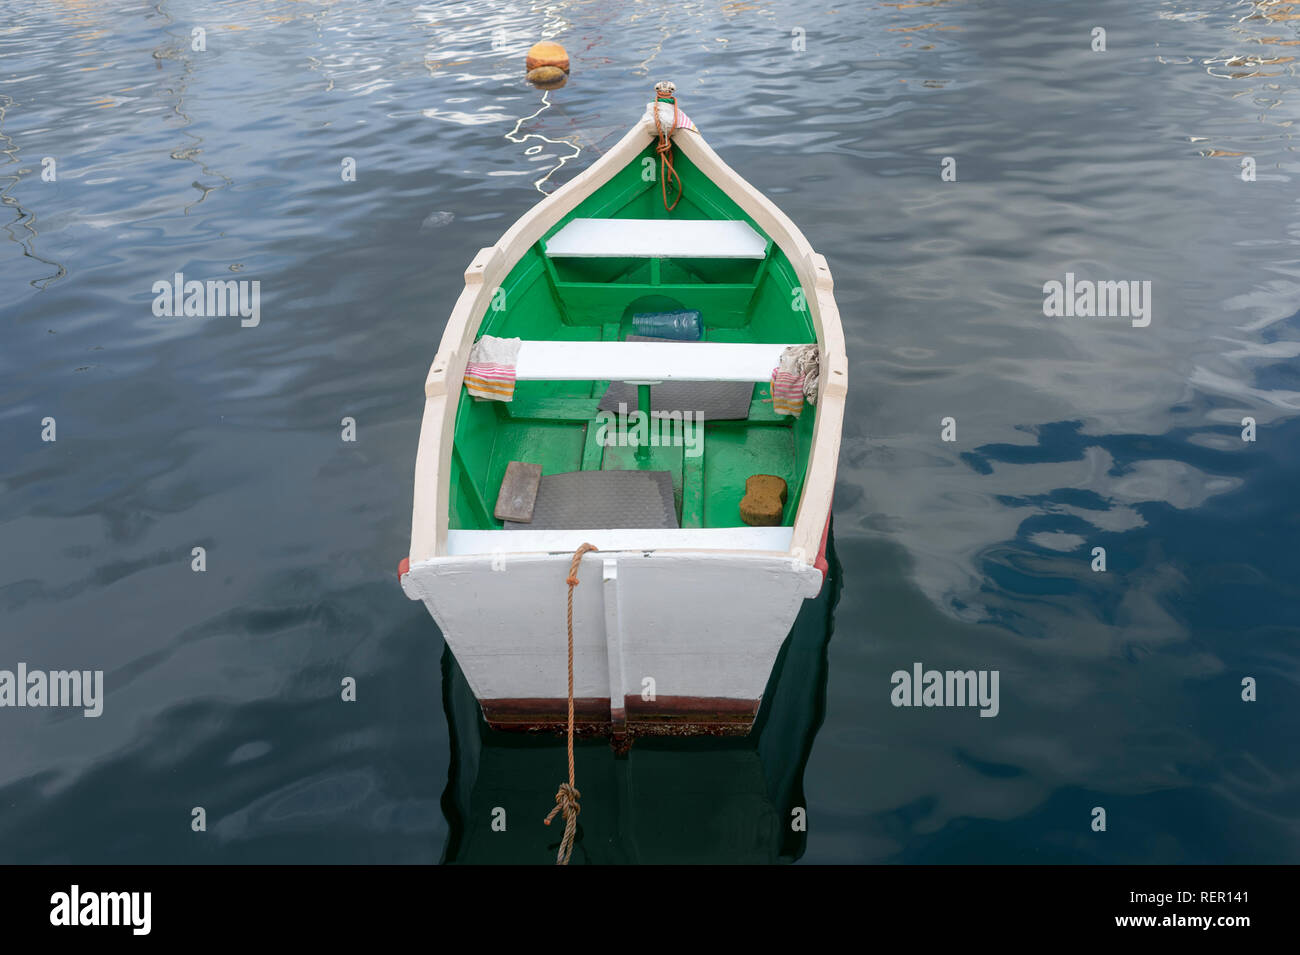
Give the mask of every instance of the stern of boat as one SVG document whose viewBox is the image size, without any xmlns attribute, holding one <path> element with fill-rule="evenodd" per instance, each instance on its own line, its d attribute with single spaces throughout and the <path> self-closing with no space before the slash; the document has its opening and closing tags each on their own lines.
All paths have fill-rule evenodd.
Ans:
<svg viewBox="0 0 1300 955">
<path fill-rule="evenodd" d="M 818 596 L 825 570 L 787 554 L 734 551 L 695 552 L 602 550 L 584 555 L 573 595 L 575 728 L 585 735 L 745 735 L 750 731 L 775 661 L 805 599 Z M 562 732 L 567 724 L 568 680 L 566 616 L 571 552 L 462 555 L 436 558 L 404 566 L 400 581 L 409 598 L 421 600 L 435 619 L 493 729 Z"/>
</svg>

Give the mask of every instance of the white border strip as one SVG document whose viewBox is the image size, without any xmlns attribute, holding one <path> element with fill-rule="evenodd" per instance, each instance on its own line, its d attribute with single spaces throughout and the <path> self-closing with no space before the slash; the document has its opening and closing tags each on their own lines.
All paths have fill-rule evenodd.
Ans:
<svg viewBox="0 0 1300 955">
<path fill-rule="evenodd" d="M 448 529 L 446 556 L 488 555 L 502 553 L 572 553 L 584 542 L 593 543 L 601 552 L 665 550 L 750 551 L 787 553 L 790 549 L 793 527 L 754 527 L 744 526 L 719 528 L 548 530 L 476 530 Z"/>
</svg>

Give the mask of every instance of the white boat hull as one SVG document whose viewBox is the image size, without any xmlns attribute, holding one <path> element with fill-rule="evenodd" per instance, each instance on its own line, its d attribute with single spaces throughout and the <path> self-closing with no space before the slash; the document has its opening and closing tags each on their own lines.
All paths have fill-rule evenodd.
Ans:
<svg viewBox="0 0 1300 955">
<path fill-rule="evenodd" d="M 825 552 L 848 380 L 847 356 L 829 267 L 782 211 L 727 166 L 693 129 L 677 129 L 673 141 L 698 170 L 719 186 L 784 252 L 799 281 L 819 344 L 821 373 L 812 441 L 794 526 L 785 528 L 714 528 L 589 532 L 600 551 L 584 558 L 575 595 L 575 712 L 580 731 L 640 734 L 748 733 L 775 662 L 804 600 L 816 595 L 826 574 Z M 425 407 L 416 467 L 411 547 L 398 572 L 407 595 L 426 603 L 492 725 L 507 729 L 563 729 L 567 718 L 566 582 L 577 531 L 463 531 L 451 527 L 448 512 L 456 415 L 469 354 L 496 289 L 523 254 L 587 196 L 641 154 L 657 135 L 650 110 L 610 152 L 517 220 L 496 245 L 475 255 L 425 382 Z M 785 535 L 777 546 L 752 534 L 777 530 Z"/>
</svg>

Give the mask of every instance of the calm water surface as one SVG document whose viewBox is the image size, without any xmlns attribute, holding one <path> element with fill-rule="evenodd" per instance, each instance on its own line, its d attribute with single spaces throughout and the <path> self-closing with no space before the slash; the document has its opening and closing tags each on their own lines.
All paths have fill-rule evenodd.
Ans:
<svg viewBox="0 0 1300 955">
<path fill-rule="evenodd" d="M 853 374 L 835 504 L 835 536 L 843 573 L 818 732 L 802 777 L 809 832 L 796 853 L 813 862 L 1300 862 L 1300 520 L 1300 209 L 1296 208 L 1299 20 L 1291 5 L 1260 2 L 726 2 L 11 2 L 0 13 L 0 667 L 104 669 L 108 697 L 98 720 L 58 710 L 0 710 L 0 861 L 437 862 L 467 840 L 445 794 L 475 766 L 455 765 L 439 634 L 424 608 L 402 596 L 394 571 L 406 549 L 423 380 L 468 262 L 536 200 L 589 164 L 636 120 L 656 79 L 674 79 L 682 104 L 720 154 L 792 216 L 834 270 Z M 890 675 L 914 664 L 1000 671 L 1000 713 L 892 707 Z M 151 286 L 174 275 L 261 281 L 261 322 L 153 316 Z M 1151 280 L 1153 320 L 1044 318 L 1042 285 L 1065 277 Z M 521 82 L 524 51 L 542 36 L 565 43 L 574 61 L 568 86 L 545 95 Z M 525 782 L 511 831 L 539 826 L 564 767 L 557 744 L 549 773 L 501 763 Z M 548 850 L 524 839 L 495 845 L 504 860 L 549 862 Z M 193 806 L 206 807 L 208 833 L 190 832 Z M 192 547 L 207 548 L 207 573 L 190 572 Z M 338 701 L 344 676 L 357 679 L 357 703 Z M 356 419 L 358 441 L 340 441 L 342 417 Z M 1257 680 L 1258 702 L 1241 702 L 1242 678 Z M 957 182 L 940 181 L 942 158 L 956 159 Z M 57 420 L 57 442 L 41 442 L 44 417 Z M 939 440 L 945 416 L 956 418 L 956 442 Z M 1096 546 L 1106 548 L 1107 572 L 1089 570 Z M 357 181 L 341 181 L 342 158 L 356 159 Z M 1240 440 L 1245 416 L 1257 421 L 1258 441 Z M 1096 806 L 1108 812 L 1105 834 L 1089 827 Z M 1106 29 L 1106 52 L 1092 50 L 1093 27 Z"/>
</svg>

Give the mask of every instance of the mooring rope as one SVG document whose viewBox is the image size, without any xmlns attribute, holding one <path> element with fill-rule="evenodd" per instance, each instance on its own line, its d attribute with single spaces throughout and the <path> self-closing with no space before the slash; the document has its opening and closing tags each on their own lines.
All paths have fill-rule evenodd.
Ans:
<svg viewBox="0 0 1300 955">
<path fill-rule="evenodd" d="M 655 86 L 656 100 L 652 109 L 658 138 L 656 150 L 660 158 L 660 177 L 664 206 L 667 211 L 672 211 L 681 199 L 683 191 L 680 175 L 676 173 L 672 163 L 672 132 L 676 130 L 678 121 L 678 109 L 675 96 L 671 95 L 675 90 L 671 84 L 662 83 Z M 671 102 L 673 107 L 673 121 L 669 132 L 665 133 L 660 122 L 658 106 L 660 101 Z M 676 179 L 678 193 L 670 206 L 667 196 L 669 179 Z M 665 87 L 667 92 L 661 92 Z"/>
<path fill-rule="evenodd" d="M 589 543 L 583 543 L 574 554 L 566 580 L 568 587 L 567 615 L 568 659 L 568 711 L 567 734 L 568 782 L 560 785 L 555 798 L 556 804 L 544 821 L 548 827 L 557 813 L 562 813 L 565 821 L 565 830 L 557 856 L 556 865 L 567 865 L 572 854 L 576 833 L 577 818 L 580 810 L 579 802 L 580 794 L 576 788 L 574 750 L 575 709 L 574 704 L 574 664 L 573 605 L 574 591 L 579 582 L 577 575 L 583 556 L 599 549 Z"/>
</svg>

